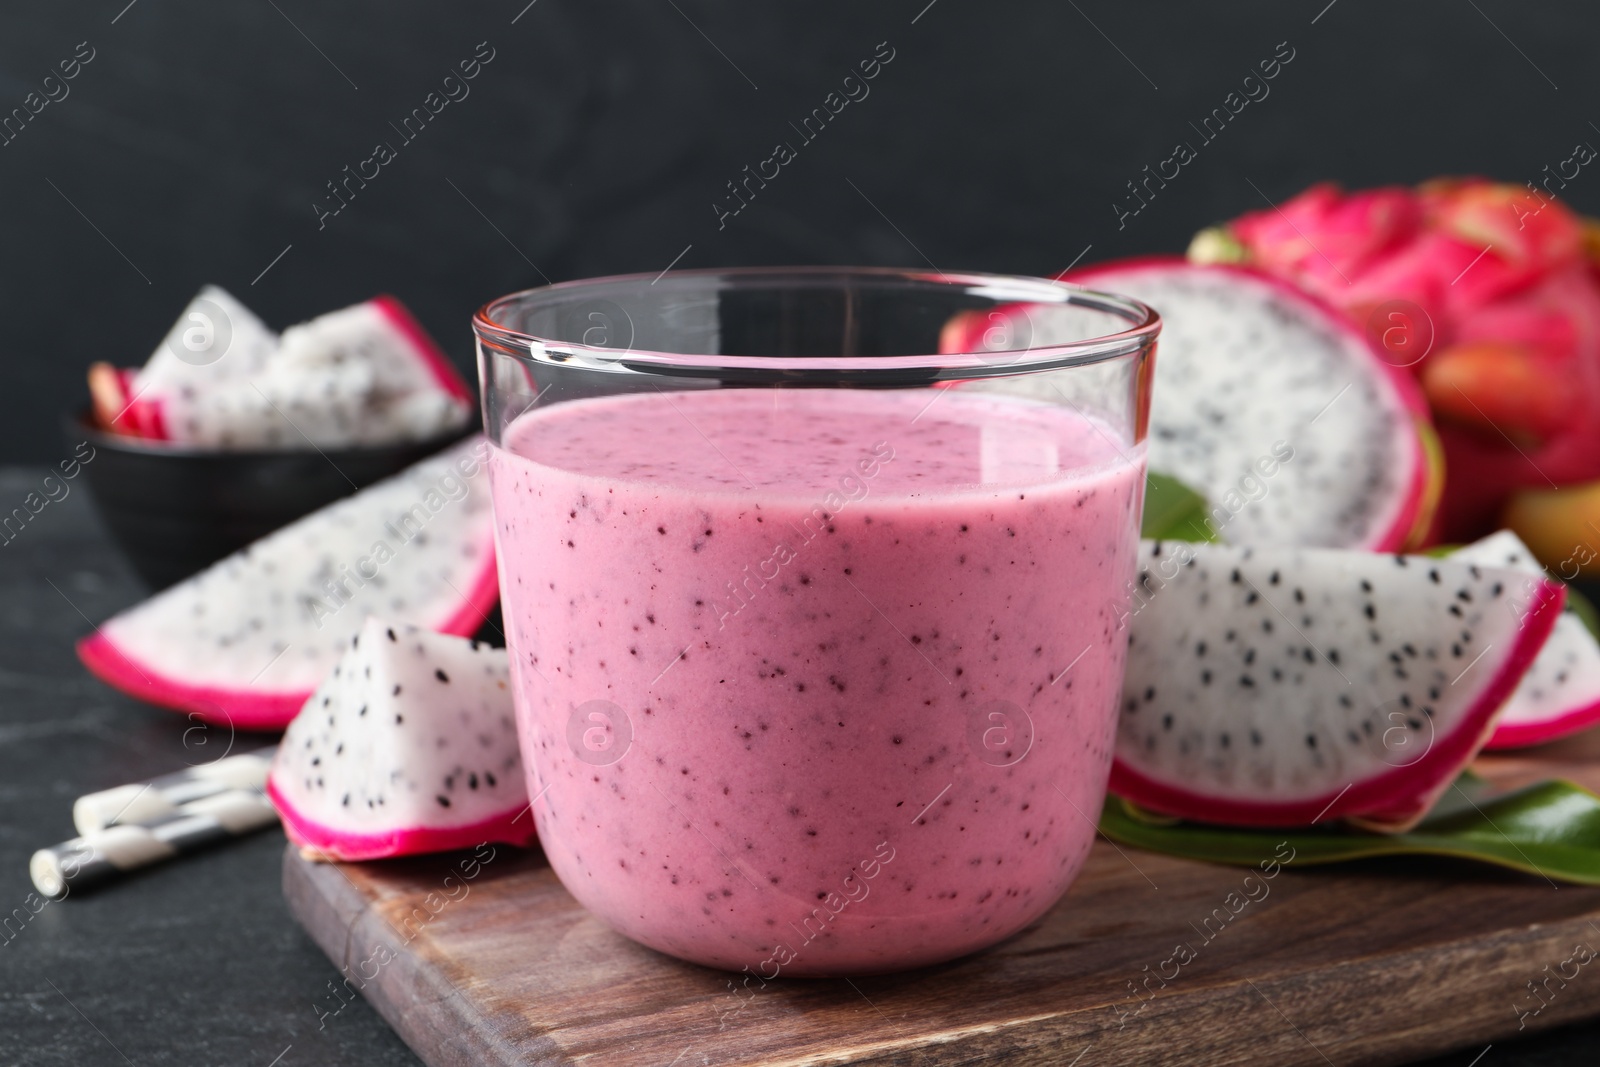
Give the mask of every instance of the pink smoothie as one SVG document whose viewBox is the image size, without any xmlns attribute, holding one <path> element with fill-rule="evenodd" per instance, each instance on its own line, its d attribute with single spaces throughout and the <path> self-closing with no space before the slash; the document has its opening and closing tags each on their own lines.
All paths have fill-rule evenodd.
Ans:
<svg viewBox="0 0 1600 1067">
<path fill-rule="evenodd" d="M 977 392 L 728 389 L 602 397 L 539 407 L 510 425 L 491 461 L 505 615 L 521 738 L 541 841 L 554 871 L 583 905 L 629 937 L 676 956 L 764 976 L 884 971 L 956 957 L 1002 939 L 1038 918 L 1065 890 L 1089 850 L 1108 775 L 1127 636 L 1118 628 L 1133 570 L 1143 482 L 1143 448 L 1119 449 L 1105 429 L 1068 408 Z"/>
</svg>

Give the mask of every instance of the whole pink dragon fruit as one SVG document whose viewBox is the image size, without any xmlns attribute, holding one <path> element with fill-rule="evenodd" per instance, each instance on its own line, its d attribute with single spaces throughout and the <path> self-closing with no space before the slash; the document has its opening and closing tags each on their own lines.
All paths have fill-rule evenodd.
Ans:
<svg viewBox="0 0 1600 1067">
<path fill-rule="evenodd" d="M 1438 424 L 1448 471 L 1437 536 L 1447 540 L 1467 541 L 1494 527 L 1509 496 L 1526 485 L 1547 489 L 1600 479 L 1600 272 L 1585 252 L 1585 223 L 1545 190 L 1468 178 L 1435 180 L 1414 189 L 1394 186 L 1345 194 L 1332 183 L 1319 184 L 1277 207 L 1253 212 L 1197 236 L 1189 251 L 1193 260 L 1245 262 L 1299 284 L 1362 323 L 1395 362 L 1417 373 Z"/>
</svg>

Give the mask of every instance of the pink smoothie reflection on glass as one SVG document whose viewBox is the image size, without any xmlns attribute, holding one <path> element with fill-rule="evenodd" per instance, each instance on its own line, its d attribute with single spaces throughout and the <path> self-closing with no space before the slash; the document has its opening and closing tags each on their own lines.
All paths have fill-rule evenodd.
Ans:
<svg viewBox="0 0 1600 1067">
<path fill-rule="evenodd" d="M 521 737 L 541 842 L 555 873 L 583 905 L 626 936 L 678 957 L 764 977 L 882 972 L 954 958 L 997 942 L 1036 921 L 1068 888 L 1091 846 L 1108 773 L 1127 635 L 1119 628 L 1134 567 L 1144 474 L 1144 444 L 1076 404 L 1054 404 L 970 381 L 951 388 L 703 388 L 676 378 L 673 384 L 533 404 L 500 427 L 491 463 L 505 619 Z"/>
</svg>

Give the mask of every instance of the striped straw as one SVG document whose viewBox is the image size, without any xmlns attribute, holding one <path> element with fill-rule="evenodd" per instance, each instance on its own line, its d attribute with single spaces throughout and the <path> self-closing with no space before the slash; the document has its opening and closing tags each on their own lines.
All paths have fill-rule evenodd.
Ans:
<svg viewBox="0 0 1600 1067">
<path fill-rule="evenodd" d="M 142 782 L 131 783 L 81 797 L 73 804 L 73 821 L 78 834 L 86 836 L 119 824 L 146 824 L 169 818 L 178 813 L 182 805 L 231 790 L 263 790 L 276 747 L 269 747 L 228 757 Z"/>
<path fill-rule="evenodd" d="M 242 836 L 277 822 L 277 815 L 270 802 L 259 789 L 229 789 L 179 805 L 174 813 L 147 823 L 123 822 L 35 852 L 28 867 L 36 889 L 47 898 L 62 899 L 70 891 L 106 881 L 123 873 L 194 851 L 216 842 Z"/>
</svg>

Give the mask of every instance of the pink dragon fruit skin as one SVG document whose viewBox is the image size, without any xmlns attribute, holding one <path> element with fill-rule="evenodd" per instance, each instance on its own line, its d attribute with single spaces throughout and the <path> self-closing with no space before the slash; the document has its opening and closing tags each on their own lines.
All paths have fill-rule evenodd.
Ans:
<svg viewBox="0 0 1600 1067">
<path fill-rule="evenodd" d="M 1557 201 L 1535 201 L 1526 189 L 1475 179 L 1433 181 L 1415 192 L 1396 186 L 1342 195 L 1332 183 L 1319 184 L 1277 207 L 1249 213 L 1230 223 L 1227 231 L 1243 247 L 1249 263 L 1295 282 L 1350 314 L 1359 314 L 1388 299 L 1408 299 L 1452 319 L 1515 291 L 1581 259 L 1581 228 L 1575 216 Z"/>
<path fill-rule="evenodd" d="M 1429 182 L 1420 189 L 1429 230 L 1445 234 L 1482 257 L 1466 273 L 1452 274 L 1447 284 L 1448 307 L 1453 315 L 1467 314 L 1491 300 L 1511 294 L 1582 260 L 1582 232 L 1578 218 L 1556 200 L 1538 201 L 1524 188 L 1474 179 Z"/>
<path fill-rule="evenodd" d="M 1308 289 L 1375 333 L 1383 330 L 1386 304 L 1415 305 L 1427 318 L 1432 344 L 1425 357 L 1404 363 L 1420 379 L 1436 416 L 1448 474 L 1436 537 L 1467 541 L 1491 529 L 1508 496 L 1521 487 L 1563 485 L 1600 478 L 1600 274 L 1584 261 L 1582 222 L 1558 200 L 1520 186 L 1467 178 L 1435 180 L 1411 191 L 1397 186 L 1346 194 L 1324 182 L 1277 207 L 1246 214 L 1225 227 L 1230 255 Z"/>
<path fill-rule="evenodd" d="M 1450 472 L 1441 517 L 1441 536 L 1457 541 L 1493 525 L 1507 496 L 1526 485 L 1543 489 L 1600 478 L 1600 285 L 1586 267 L 1574 264 L 1512 297 L 1486 305 L 1460 321 L 1457 345 L 1435 356 L 1423 373 L 1423 387 L 1439 416 L 1440 437 Z M 1498 345 L 1505 354 L 1496 372 L 1467 381 L 1457 365 L 1474 358 L 1475 346 Z M 1541 384 L 1550 401 L 1511 409 L 1506 399 L 1539 390 Z"/>
<path fill-rule="evenodd" d="M 1279 206 L 1239 217 L 1230 227 L 1233 236 L 1250 249 L 1251 261 L 1343 307 L 1335 298 L 1355 275 L 1364 271 L 1375 260 L 1415 237 L 1422 220 L 1421 203 L 1408 191 L 1399 187 L 1373 190 L 1346 196 L 1332 183 L 1320 183 Z"/>
</svg>

